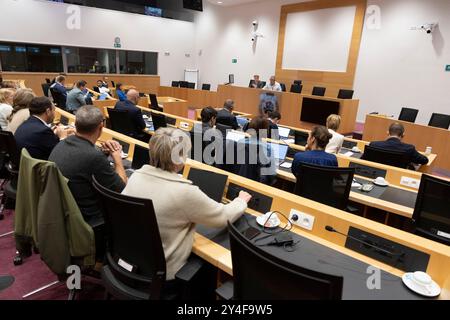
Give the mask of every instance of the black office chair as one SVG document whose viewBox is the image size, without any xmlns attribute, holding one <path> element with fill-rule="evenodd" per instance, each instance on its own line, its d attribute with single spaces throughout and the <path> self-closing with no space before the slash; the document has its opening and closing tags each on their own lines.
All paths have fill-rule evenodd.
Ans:
<svg viewBox="0 0 450 320">
<path fill-rule="evenodd" d="M 179 87 L 180 85 L 181 84 L 177 81 L 172 81 L 171 86 L 174 87 Z"/>
<path fill-rule="evenodd" d="M 94 91 L 98 93 L 100 93 L 100 90 L 98 86 L 94 86 L 93 88 L 93 92 Z"/>
<path fill-rule="evenodd" d="M 415 123 L 419 111 L 420 110 L 403 107 L 399 116 L 398 120 L 414 123 Z"/>
<path fill-rule="evenodd" d="M 321 97 L 325 96 L 326 88 L 324 87 L 313 87 L 312 95 L 317 96 L 323 96 Z"/>
<path fill-rule="evenodd" d="M 163 108 L 159 106 L 157 98 L 158 97 L 154 94 L 149 94 L 151 104 L 150 102 L 150 105 L 151 109 L 161 112 L 163 112 Z"/>
<path fill-rule="evenodd" d="M 294 79 L 293 84 L 301 86 L 303 84 L 302 80 L 295 80 Z"/>
<path fill-rule="evenodd" d="M 183 298 L 188 300 L 188 286 L 195 278 L 204 263 L 199 259 L 191 258 L 175 276 L 180 285 L 173 284 L 168 286 L 166 279 L 166 262 L 153 204 L 151 200 L 126 196 L 109 190 L 98 183 L 93 176 L 93 185 L 98 194 L 105 218 L 106 236 L 107 241 L 106 262 L 101 271 L 102 280 L 106 290 L 106 298 L 114 297 L 123 300 L 150 300 Z M 129 269 L 123 266 L 129 265 Z"/>
<path fill-rule="evenodd" d="M 52 81 L 48 78 L 45 79 L 45 80 L 47 84 L 51 85 L 52 83 Z"/>
<path fill-rule="evenodd" d="M 382 164 L 388 165 L 404 169 L 408 168 L 409 162 L 409 158 L 407 154 L 403 152 L 396 151 L 383 149 L 379 148 L 369 145 L 367 145 L 364 150 L 364 154 L 362 155 L 361 159 Z"/>
<path fill-rule="evenodd" d="M 1 186 L 3 190 L 3 194 L 0 203 L 0 220 L 4 218 L 3 212 L 4 208 L 8 206 L 11 202 L 11 206 L 13 209 L 17 194 L 17 186 L 19 169 L 20 157 L 14 136 L 10 131 L 0 131 L 0 148 L 1 168 L 1 178 L 3 181 Z"/>
<path fill-rule="evenodd" d="M 189 89 L 195 89 L 195 83 L 188 82 L 187 87 Z"/>
<path fill-rule="evenodd" d="M 443 235 L 450 235 L 450 182 L 438 178 L 423 174 L 421 180 L 420 186 L 412 219 L 415 230 L 414 229 L 415 234 L 450 246 L 450 238 Z"/>
<path fill-rule="evenodd" d="M 445 129 L 449 129 L 450 125 L 450 115 L 441 114 L 437 113 L 433 113 L 429 123 L 428 125 L 434 127 Z"/>
<path fill-rule="evenodd" d="M 343 280 L 342 276 L 331 275 L 308 269 L 290 263 L 285 260 L 271 254 L 256 245 L 249 240 L 233 225 L 228 223 L 233 270 L 233 285 L 227 283 L 222 287 L 217 290 L 218 295 L 226 299 L 243 300 L 337 300 L 342 299 Z"/>
<path fill-rule="evenodd" d="M 210 91 L 211 87 L 211 85 L 209 84 L 203 84 L 202 86 L 202 90 L 209 91 Z"/>
<path fill-rule="evenodd" d="M 53 100 L 53 101 L 57 107 L 63 110 L 66 110 L 66 98 L 64 95 L 50 87 L 50 92 L 52 96 Z"/>
<path fill-rule="evenodd" d="M 296 93 L 301 94 L 303 87 L 302 85 L 293 84 L 292 86 L 291 84 L 291 87 L 290 92 L 292 93 Z"/>
<path fill-rule="evenodd" d="M 49 95 L 50 85 L 48 83 L 44 83 L 42 84 L 41 85 L 41 86 L 43 93 L 45 97 L 49 97 Z"/>
<path fill-rule="evenodd" d="M 261 88 L 264 88 L 265 87 L 267 82 L 265 81 L 261 81 Z"/>
<path fill-rule="evenodd" d="M 228 131 L 229 131 L 233 130 L 231 126 L 221 123 L 216 123 L 216 129 L 219 130 L 224 138 L 225 140 Z"/>
<path fill-rule="evenodd" d="M 338 98 L 341 99 L 351 99 L 353 98 L 354 90 L 344 89 L 340 89 L 338 94 Z"/>
<path fill-rule="evenodd" d="M 282 91 L 282 92 L 286 92 L 286 85 L 284 83 L 280 83 L 280 84 Z"/>
<path fill-rule="evenodd" d="M 166 117 L 165 115 L 152 112 L 151 114 L 154 130 L 155 131 L 156 131 L 160 128 L 165 127 L 167 127 L 167 122 Z"/>
<path fill-rule="evenodd" d="M 187 88 L 188 86 L 188 82 L 186 81 L 180 81 L 179 84 L 180 88 Z"/>
<path fill-rule="evenodd" d="M 320 166 L 308 164 L 301 164 L 299 170 L 295 187 L 294 193 L 302 197 L 304 197 L 341 210 L 347 210 L 349 195 L 355 171 L 355 168 L 341 168 Z"/>
<path fill-rule="evenodd" d="M 129 136 L 134 136 L 135 132 L 135 128 L 133 123 L 129 116 L 128 115 L 128 111 L 118 110 L 108 108 L 109 119 L 110 121 L 112 130 L 126 135 Z"/>
<path fill-rule="evenodd" d="M 115 82 L 111 80 L 111 84 L 114 89 L 116 87 Z"/>
</svg>

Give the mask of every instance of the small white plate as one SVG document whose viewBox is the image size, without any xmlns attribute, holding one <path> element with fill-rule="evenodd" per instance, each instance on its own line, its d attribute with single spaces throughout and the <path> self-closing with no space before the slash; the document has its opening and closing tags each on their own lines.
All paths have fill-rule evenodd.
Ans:
<svg viewBox="0 0 450 320">
<path fill-rule="evenodd" d="M 373 184 L 374 184 L 381 187 L 386 187 L 390 185 L 388 183 L 384 184 L 380 184 L 378 183 L 374 180 L 373 179 Z"/>
<path fill-rule="evenodd" d="M 281 222 L 277 216 L 274 220 L 272 216 L 271 220 L 273 219 L 274 221 L 274 223 L 270 225 L 265 225 L 267 219 L 265 215 L 261 216 L 258 216 L 256 219 L 257 223 L 262 226 L 268 228 L 275 228 L 279 226 Z"/>
<path fill-rule="evenodd" d="M 402 280 L 405 285 L 411 290 L 416 293 L 423 296 L 430 297 L 436 297 L 440 295 L 441 291 L 440 287 L 437 283 L 433 281 L 431 285 L 428 288 L 422 287 L 416 284 L 412 278 L 413 277 L 413 273 L 406 273 L 402 276 Z"/>
</svg>

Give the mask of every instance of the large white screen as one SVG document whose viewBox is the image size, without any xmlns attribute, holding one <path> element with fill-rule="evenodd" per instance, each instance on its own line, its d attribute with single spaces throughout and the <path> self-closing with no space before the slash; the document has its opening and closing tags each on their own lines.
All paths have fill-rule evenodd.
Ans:
<svg viewBox="0 0 450 320">
<path fill-rule="evenodd" d="M 349 53 L 356 10 L 356 6 L 350 6 L 348 7 L 343 7 L 293 13 L 287 15 L 285 38 L 282 69 L 301 70 L 324 71 L 346 72 Z"/>
</svg>

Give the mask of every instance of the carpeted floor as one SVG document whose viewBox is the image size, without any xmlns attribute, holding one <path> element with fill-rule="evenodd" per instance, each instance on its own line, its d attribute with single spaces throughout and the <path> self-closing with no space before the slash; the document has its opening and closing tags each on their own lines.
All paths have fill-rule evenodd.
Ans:
<svg viewBox="0 0 450 320">
<path fill-rule="evenodd" d="M 40 259 L 39 255 L 33 254 L 33 256 L 24 260 L 23 264 L 19 266 L 14 266 L 13 261 L 15 254 L 15 242 L 12 234 L 0 238 L 0 275 L 12 275 L 15 279 L 13 285 L 0 293 L 0 300 L 21 300 L 24 295 L 57 280 L 55 276 Z M 103 289 L 98 280 L 89 278 L 83 278 L 82 285 L 82 290 L 78 298 L 81 300 L 103 299 Z M 39 293 L 29 297 L 28 300 L 66 300 L 68 296 L 68 290 L 65 283 L 60 283 Z M 0 221 L 0 236 L 13 230 L 13 211 L 5 211 L 5 219 Z"/>
</svg>

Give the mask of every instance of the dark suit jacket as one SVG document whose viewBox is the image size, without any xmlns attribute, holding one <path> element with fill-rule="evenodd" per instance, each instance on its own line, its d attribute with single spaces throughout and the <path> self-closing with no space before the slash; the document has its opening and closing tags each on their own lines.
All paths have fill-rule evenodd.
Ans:
<svg viewBox="0 0 450 320">
<path fill-rule="evenodd" d="M 22 148 L 25 148 L 33 158 L 43 160 L 48 160 L 50 154 L 55 146 L 59 143 L 59 139 L 50 128 L 45 125 L 41 120 L 31 115 L 23 124 L 19 126 L 15 133 L 15 137 L 18 148 L 21 153 Z"/>
<path fill-rule="evenodd" d="M 260 89 L 264 88 L 265 84 L 263 81 L 259 81 L 256 87 L 256 88 Z M 255 88 L 255 80 L 250 80 L 249 87 L 251 88 Z"/>
<path fill-rule="evenodd" d="M 55 82 L 55 85 L 51 87 L 54 89 L 54 90 L 66 97 L 67 97 L 67 89 L 63 86 L 60 84 Z"/>
<path fill-rule="evenodd" d="M 381 141 L 371 142 L 370 145 L 377 148 L 395 151 L 402 152 L 406 153 L 409 157 L 410 163 L 417 164 L 421 164 L 423 165 L 428 163 L 428 158 L 421 154 L 416 150 L 414 145 L 403 143 L 400 139 L 394 138 L 390 138 L 385 141 Z"/>
<path fill-rule="evenodd" d="M 134 125 L 134 136 L 141 136 L 143 135 L 143 131 L 146 127 L 146 125 L 142 115 L 141 109 L 139 108 L 130 101 L 126 100 L 127 101 L 118 101 L 115 106 L 115 109 L 121 111 L 128 111 L 128 115 Z"/>
<path fill-rule="evenodd" d="M 233 128 L 235 130 L 239 128 L 239 125 L 235 116 L 229 111 L 225 109 L 220 109 L 222 110 L 219 110 L 217 115 L 216 122 L 217 123 L 229 126 Z"/>
</svg>

